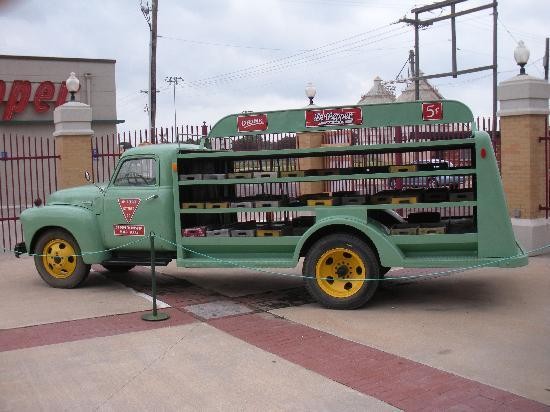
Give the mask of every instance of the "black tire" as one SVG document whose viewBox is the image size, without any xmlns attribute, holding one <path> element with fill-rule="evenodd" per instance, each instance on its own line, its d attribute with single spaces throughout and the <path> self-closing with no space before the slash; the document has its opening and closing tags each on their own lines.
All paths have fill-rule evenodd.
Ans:
<svg viewBox="0 0 550 412">
<path fill-rule="evenodd" d="M 134 268 L 137 265 L 123 265 L 105 264 L 100 265 L 102 266 L 108 271 L 114 273 L 122 273 L 127 272 Z"/>
<path fill-rule="evenodd" d="M 339 233 L 323 237 L 314 244 L 306 255 L 303 267 L 303 274 L 305 278 L 306 288 L 313 298 L 325 307 L 332 309 L 354 309 L 364 306 L 373 296 L 379 284 L 380 270 L 378 260 L 375 254 L 365 242 L 355 236 L 343 233 Z M 346 279 L 357 279 L 366 278 L 375 280 L 363 281 L 346 281 Z M 319 272 L 317 268 L 321 269 L 325 264 L 323 272 Z"/>
<path fill-rule="evenodd" d="M 81 256 L 81 251 L 78 244 L 72 235 L 65 231 L 60 229 L 52 229 L 42 233 L 36 242 L 34 259 L 36 268 L 44 281 L 49 285 L 56 288 L 75 288 L 82 284 L 88 276 L 91 265 L 85 264 Z"/>
</svg>

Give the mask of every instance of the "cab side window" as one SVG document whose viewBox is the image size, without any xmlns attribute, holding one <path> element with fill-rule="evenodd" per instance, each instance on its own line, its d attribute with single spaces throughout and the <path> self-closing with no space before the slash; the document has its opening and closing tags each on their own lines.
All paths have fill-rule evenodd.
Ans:
<svg viewBox="0 0 550 412">
<path fill-rule="evenodd" d="M 142 159 L 131 159 L 127 160 L 122 164 L 114 181 L 114 186 L 153 186 L 157 184 L 157 167 L 155 159 L 149 158 L 144 158 Z"/>
</svg>

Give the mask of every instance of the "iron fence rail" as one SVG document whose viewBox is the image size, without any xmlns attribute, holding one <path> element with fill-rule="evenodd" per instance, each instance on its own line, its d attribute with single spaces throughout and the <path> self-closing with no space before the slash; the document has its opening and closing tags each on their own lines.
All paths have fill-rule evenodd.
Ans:
<svg viewBox="0 0 550 412">
<path fill-rule="evenodd" d="M 22 241 L 22 232 L 19 220 L 20 213 L 25 209 L 35 204 L 44 202 L 47 196 L 57 189 L 56 161 L 60 156 L 56 154 L 55 141 L 47 138 L 24 136 L 3 133 L 0 142 L 0 245 L 4 249 L 11 249 L 18 242 Z"/>
</svg>

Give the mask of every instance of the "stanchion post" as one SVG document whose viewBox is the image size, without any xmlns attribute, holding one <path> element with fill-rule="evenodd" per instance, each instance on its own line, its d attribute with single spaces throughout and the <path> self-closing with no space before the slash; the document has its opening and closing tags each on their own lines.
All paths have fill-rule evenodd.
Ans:
<svg viewBox="0 0 550 412">
<path fill-rule="evenodd" d="M 158 313 L 157 310 L 156 296 L 157 290 L 156 278 L 155 263 L 156 256 L 155 255 L 155 250 L 154 243 L 155 233 L 151 231 L 150 236 L 150 244 L 151 250 L 150 254 L 151 258 L 151 270 L 152 290 L 153 308 L 153 312 L 145 314 L 142 317 L 143 320 L 150 321 L 160 321 L 168 319 L 170 316 L 166 313 Z"/>
</svg>

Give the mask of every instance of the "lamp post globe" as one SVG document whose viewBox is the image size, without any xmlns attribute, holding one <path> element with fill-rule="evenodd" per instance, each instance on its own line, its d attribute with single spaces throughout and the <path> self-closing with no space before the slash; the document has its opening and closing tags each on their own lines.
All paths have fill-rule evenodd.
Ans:
<svg viewBox="0 0 550 412">
<path fill-rule="evenodd" d="M 522 40 L 520 40 L 517 46 L 514 51 L 514 57 L 516 61 L 516 62 L 520 67 L 520 75 L 524 75 L 526 74 L 524 65 L 525 66 L 527 64 L 530 54 L 530 52 L 528 48 L 527 48 Z"/>
<path fill-rule="evenodd" d="M 309 104 L 312 105 L 314 104 L 313 101 L 314 96 L 315 98 L 316 93 L 316 89 L 314 85 L 310 82 L 306 85 L 305 92 L 306 96 L 309 98 L 310 102 Z"/>
<path fill-rule="evenodd" d="M 66 81 L 66 86 L 71 95 L 70 101 L 73 102 L 75 101 L 75 94 L 79 89 L 80 83 L 74 72 L 71 72 L 69 77 Z"/>
</svg>

